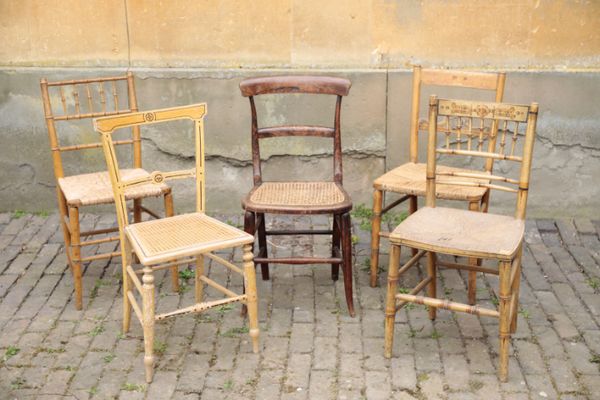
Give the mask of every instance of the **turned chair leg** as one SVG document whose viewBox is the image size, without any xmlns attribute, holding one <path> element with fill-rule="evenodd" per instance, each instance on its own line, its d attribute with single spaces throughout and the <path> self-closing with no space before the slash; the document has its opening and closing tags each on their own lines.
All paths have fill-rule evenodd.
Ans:
<svg viewBox="0 0 600 400">
<path fill-rule="evenodd" d="M 433 252 L 427 252 L 427 267 L 428 275 L 431 279 L 428 285 L 428 297 L 433 298 L 437 298 L 437 265 L 436 267 L 437 255 Z M 435 320 L 437 307 L 428 307 L 430 320 Z"/>
<path fill-rule="evenodd" d="M 396 313 L 396 300 L 395 296 L 397 292 L 399 263 L 401 250 L 400 246 L 395 245 L 391 245 L 390 248 L 389 262 L 386 299 L 385 312 L 385 325 L 384 354 L 385 358 L 391 358 L 392 354 L 395 319 Z"/>
<path fill-rule="evenodd" d="M 342 241 L 342 261 L 345 295 L 348 309 L 351 317 L 355 317 L 355 311 L 353 302 L 352 261 L 351 225 L 350 213 L 345 213 L 340 216 Z"/>
<path fill-rule="evenodd" d="M 506 383 L 508 376 L 508 367 L 509 347 L 511 335 L 510 328 L 511 290 L 510 280 L 511 268 L 511 261 L 501 261 L 499 267 L 499 353 L 499 380 Z"/>
<path fill-rule="evenodd" d="M 121 243 L 122 249 L 122 267 L 123 285 L 122 289 L 123 293 L 123 334 L 128 333 L 130 328 L 131 312 L 132 306 L 129 297 L 128 297 L 133 287 L 133 283 L 128 271 L 128 266 L 131 266 L 133 256 L 131 246 L 128 239 L 126 237 L 124 243 Z"/>
<path fill-rule="evenodd" d="M 341 254 L 340 243 L 341 238 L 340 231 L 340 222 L 339 215 L 333 215 L 332 234 L 332 249 L 331 253 L 332 257 L 337 257 Z M 339 277 L 339 264 L 333 263 L 331 266 L 331 274 L 332 280 L 337 281 Z"/>
<path fill-rule="evenodd" d="M 68 210 L 69 214 L 70 234 L 70 242 L 71 264 L 75 290 L 75 306 L 77 310 L 82 310 L 82 271 L 81 258 L 80 235 L 79 210 L 77 207 L 69 207 Z"/>
<path fill-rule="evenodd" d="M 249 334 L 251 338 L 253 347 L 253 352 L 258 354 L 259 348 L 259 334 L 258 311 L 255 267 L 253 261 L 253 251 L 251 245 L 245 245 L 243 248 L 243 257 L 244 277 L 247 299 L 247 306 L 249 322 Z"/>
<path fill-rule="evenodd" d="M 264 213 L 256 214 L 256 227 L 258 235 L 259 251 L 260 256 L 264 257 L 268 257 L 268 251 L 266 235 L 266 221 Z M 269 279 L 269 263 L 261 263 L 261 274 L 264 281 Z"/>
<path fill-rule="evenodd" d="M 153 378 L 154 358 L 153 354 L 154 338 L 155 310 L 154 285 L 154 278 L 152 269 L 146 265 L 143 269 L 142 287 L 143 291 L 142 295 L 143 299 L 143 322 L 144 350 L 145 354 L 144 359 L 146 383 L 151 383 Z"/>
<path fill-rule="evenodd" d="M 174 216 L 173 198 L 171 193 L 166 193 L 164 196 L 164 202 L 165 216 L 170 217 Z M 171 278 L 172 288 L 173 292 L 178 292 L 180 287 L 179 286 L 179 272 L 178 270 L 179 266 L 175 265 L 170 268 L 171 274 Z"/>
<path fill-rule="evenodd" d="M 379 256 L 380 236 L 379 236 L 381 228 L 381 214 L 383 202 L 383 191 L 375 189 L 373 193 L 373 215 L 371 223 L 371 248 L 370 271 L 370 287 L 377 287 L 378 274 Z"/>
</svg>

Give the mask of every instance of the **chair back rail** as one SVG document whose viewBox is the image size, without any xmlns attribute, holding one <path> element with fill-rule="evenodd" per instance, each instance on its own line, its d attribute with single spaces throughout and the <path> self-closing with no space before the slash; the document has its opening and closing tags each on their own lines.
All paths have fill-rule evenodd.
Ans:
<svg viewBox="0 0 600 400">
<path fill-rule="evenodd" d="M 421 93 L 422 86 L 441 86 L 494 91 L 494 102 L 502 102 L 504 93 L 506 73 L 477 72 L 433 69 L 425 69 L 419 66 L 414 66 L 413 73 L 412 106 L 410 120 L 410 162 L 418 163 L 418 137 L 420 131 L 428 132 L 427 121 L 419 121 Z M 462 146 L 464 140 L 469 151 L 473 145 L 473 139 L 477 138 L 477 146 L 482 146 L 486 137 L 494 136 L 490 129 L 494 130 L 495 126 L 490 127 L 487 131 L 483 131 L 482 126 L 469 126 L 469 130 L 475 135 L 470 135 L 465 138 L 457 137 L 457 146 Z M 487 159 L 484 170 L 491 172 L 493 168 L 493 159 Z M 438 123 L 438 128 L 443 131 L 448 129 Z"/>
<path fill-rule="evenodd" d="M 206 103 L 202 103 L 186 106 L 153 110 L 98 118 L 94 120 L 94 129 L 101 134 L 101 141 L 113 189 L 119 224 L 122 229 L 129 224 L 125 196 L 125 188 L 151 183 L 156 184 L 161 184 L 168 180 L 195 178 L 196 184 L 196 212 L 204 212 L 205 206 L 204 157 L 204 130 L 203 119 L 206 113 Z M 179 120 L 190 120 L 194 122 L 195 157 L 195 167 L 191 169 L 172 171 L 155 171 L 146 177 L 129 180 L 123 180 L 121 176 L 112 135 L 116 130 L 126 128 L 138 128 L 143 125 L 162 123 Z"/>
<path fill-rule="evenodd" d="M 426 205 L 435 208 L 435 184 L 483 187 L 517 194 L 515 218 L 524 219 L 528 193 L 531 164 L 538 112 L 538 104 L 525 105 L 502 103 L 493 103 L 446 99 L 439 99 L 432 94 L 429 104 L 429 128 L 426 182 Z M 437 170 L 437 156 L 442 154 L 452 156 L 475 157 L 503 160 L 520 163 L 520 173 L 518 179 L 489 173 L 451 172 Z M 462 149 L 449 141 L 448 136 L 454 134 L 460 139 L 461 135 L 478 136 L 480 132 L 472 132 L 471 127 L 476 125 L 481 127 L 480 131 L 487 129 L 491 134 L 485 151 L 481 142 L 474 148 Z M 520 154 L 517 154 L 517 141 L 524 136 L 524 142 Z M 438 148 L 438 138 L 441 134 L 445 136 L 442 147 Z M 439 130 L 440 116 L 446 125 L 446 130 Z M 496 149 L 497 136 L 500 136 L 500 146 Z"/>
<path fill-rule="evenodd" d="M 268 138 L 295 136 L 306 136 L 328 138 L 333 138 L 333 178 L 335 182 L 342 184 L 343 178 L 340 118 L 342 97 L 348 95 L 351 85 L 350 81 L 343 78 L 320 76 L 278 76 L 274 77 L 263 77 L 246 79 L 240 83 L 240 89 L 243 96 L 249 98 L 251 110 L 251 119 L 253 175 L 254 186 L 262 184 L 262 175 L 259 140 Z M 295 93 L 329 95 L 336 95 L 336 100 L 334 122 L 334 126 L 330 127 L 306 125 L 293 125 L 266 127 L 258 128 L 258 117 L 254 97 L 266 94 L 292 94 Z"/>
<path fill-rule="evenodd" d="M 89 143 L 81 143 L 70 145 L 61 145 L 59 138 L 60 127 L 68 121 L 89 119 L 106 116 L 119 115 L 138 111 L 133 74 L 129 72 L 123 76 L 106 77 L 89 79 L 67 80 L 49 82 L 45 77 L 40 82 L 44 109 L 56 180 L 65 176 L 61 153 L 98 148 L 102 147 L 101 142 Z M 121 140 L 115 140 L 113 145 L 133 145 L 133 163 L 135 168 L 141 168 L 141 148 L 139 127 L 133 127 L 131 139 Z"/>
</svg>

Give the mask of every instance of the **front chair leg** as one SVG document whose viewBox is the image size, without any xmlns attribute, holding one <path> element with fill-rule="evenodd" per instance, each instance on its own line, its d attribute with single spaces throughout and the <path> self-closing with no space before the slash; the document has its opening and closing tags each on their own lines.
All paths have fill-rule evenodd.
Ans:
<svg viewBox="0 0 600 400">
<path fill-rule="evenodd" d="M 174 212 L 173 199 L 171 192 L 164 194 L 164 200 L 165 216 L 170 217 L 174 216 Z M 178 292 L 180 287 L 179 286 L 179 276 L 178 265 L 175 265 L 170 268 L 171 273 L 171 277 L 172 287 L 173 292 Z"/>
<path fill-rule="evenodd" d="M 82 310 L 82 272 L 81 257 L 80 234 L 79 211 L 78 207 L 69 207 L 68 211 L 69 213 L 70 235 L 70 248 L 71 257 L 70 257 L 75 290 L 75 306 L 77 310 Z"/>
<path fill-rule="evenodd" d="M 399 262 L 401 250 L 400 246 L 394 245 L 392 243 L 390 250 L 387 288 L 385 312 L 385 328 L 384 351 L 384 356 L 391 359 L 392 353 L 395 319 L 396 313 L 396 298 L 398 279 Z"/>
<path fill-rule="evenodd" d="M 371 223 L 372 234 L 371 241 L 370 277 L 370 287 L 376 287 L 378 278 L 379 250 L 380 242 L 381 218 L 381 214 L 383 202 L 383 194 L 381 190 L 375 189 L 373 193 L 373 215 Z"/>
<path fill-rule="evenodd" d="M 354 303 L 353 305 L 352 259 L 351 224 L 350 213 L 344 213 L 339 217 L 341 221 L 342 247 L 342 263 L 345 294 L 348 310 L 351 317 L 355 317 Z"/>
<path fill-rule="evenodd" d="M 437 298 L 437 268 L 436 263 L 437 257 L 436 253 L 429 251 L 427 254 L 428 263 L 427 266 L 428 276 L 431 279 L 428 285 L 428 296 L 431 298 Z M 436 316 L 436 307 L 428 306 L 429 312 L 429 316 L 430 320 L 435 320 Z"/>
<path fill-rule="evenodd" d="M 144 350 L 145 354 L 144 359 L 146 383 L 151 383 L 153 378 L 154 358 L 153 354 L 154 338 L 155 310 L 154 285 L 154 278 L 152 269 L 146 265 L 143 269 L 142 287 L 143 291 L 143 323 L 144 345 Z"/>
<path fill-rule="evenodd" d="M 475 271 L 468 271 L 468 305 L 476 305 L 477 272 Z M 469 210 L 479 212 L 479 203 L 476 201 L 469 203 Z M 481 260 L 474 258 L 469 258 L 468 263 L 471 265 L 476 266 L 481 264 Z"/>
<path fill-rule="evenodd" d="M 123 334 L 128 333 L 130 328 L 131 314 L 131 303 L 129 297 L 128 297 L 133 288 L 133 283 L 128 271 L 128 267 L 131 266 L 132 258 L 132 253 L 131 246 L 128 239 L 126 237 L 123 244 L 121 244 L 122 250 L 122 268 L 123 284 L 122 288 L 123 294 Z"/>
<path fill-rule="evenodd" d="M 510 330 L 510 311 L 511 289 L 510 285 L 511 265 L 511 261 L 501 261 L 499 267 L 499 348 L 499 380 L 506 383 L 508 376 L 508 369 L 509 347 L 511 335 Z"/>
<path fill-rule="evenodd" d="M 246 300 L 248 312 L 249 324 L 249 334 L 251 338 L 253 347 L 253 352 L 258 354 L 259 348 L 259 336 L 258 313 L 256 279 L 255 267 L 253 261 L 253 251 L 251 245 L 245 245 L 243 248 L 243 256 L 244 278 L 247 298 Z"/>
<path fill-rule="evenodd" d="M 341 252 L 340 247 L 340 224 L 339 215 L 333 215 L 332 234 L 332 249 L 331 253 L 333 258 L 339 257 Z M 337 281 L 339 277 L 339 263 L 331 263 L 331 274 L 332 280 Z"/>
<path fill-rule="evenodd" d="M 266 221 L 264 213 L 256 214 L 256 229 L 258 234 L 259 252 L 260 256 L 267 258 L 268 256 L 268 252 L 266 234 Z M 261 273 L 264 281 L 269 279 L 269 263 L 261 263 Z"/>
</svg>

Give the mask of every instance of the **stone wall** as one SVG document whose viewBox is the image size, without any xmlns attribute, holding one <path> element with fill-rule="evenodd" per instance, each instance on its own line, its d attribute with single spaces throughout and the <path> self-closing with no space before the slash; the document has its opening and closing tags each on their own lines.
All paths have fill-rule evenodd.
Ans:
<svg viewBox="0 0 600 400">
<path fill-rule="evenodd" d="M 119 74 L 131 69 L 135 74 L 140 109 L 163 107 L 204 101 L 208 103 L 206 143 L 208 204 L 209 211 L 238 212 L 241 195 L 251 187 L 249 106 L 236 87 L 243 77 L 269 74 L 312 73 L 349 77 L 354 84 L 342 110 L 345 183 L 356 202 L 370 204 L 372 179 L 408 158 L 408 117 L 410 106 L 410 63 L 421 63 L 426 66 L 508 71 L 505 101 L 541 103 L 529 210 L 531 215 L 596 215 L 600 207 L 600 108 L 596 106 L 600 93 L 600 3 L 567 1 L 517 1 L 483 2 L 473 0 L 412 2 L 388 1 L 258 1 L 252 2 L 177 0 L 166 2 L 132 0 L 0 2 L 0 79 L 0 210 L 51 210 L 55 209 L 54 180 L 39 90 L 39 79 L 46 76 L 49 80 Z M 329 176 L 332 162 L 326 141 L 313 139 L 283 147 L 277 142 L 266 143 L 265 173 L 280 179 L 290 175 L 300 178 Z M 182 141 L 151 133 L 144 143 L 144 158 L 162 165 L 190 164 L 189 147 Z M 271 98 L 262 106 L 270 122 L 281 122 L 282 114 L 314 113 L 315 122 L 329 122 L 332 104 L 320 103 L 304 108 L 295 100 L 279 105 Z M 79 170 L 81 165 L 103 168 L 102 154 L 89 152 L 73 160 Z M 511 208 L 510 198 L 496 195 L 494 203 L 503 211 Z M 461 91 L 435 91 L 439 96 L 462 96 Z M 176 204 L 186 207 L 191 202 L 184 200 Z M 466 93 L 470 97 L 482 97 L 476 93 Z"/>
</svg>

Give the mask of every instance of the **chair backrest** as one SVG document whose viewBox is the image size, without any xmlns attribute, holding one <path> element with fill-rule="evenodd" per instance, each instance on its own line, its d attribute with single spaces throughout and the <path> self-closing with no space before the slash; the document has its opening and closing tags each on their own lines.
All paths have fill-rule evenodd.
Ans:
<svg viewBox="0 0 600 400">
<path fill-rule="evenodd" d="M 309 136 L 333 139 L 333 165 L 334 181 L 341 184 L 343 179 L 340 117 L 342 97 L 348 95 L 351 85 L 350 81 L 342 78 L 321 76 L 278 76 L 274 77 L 264 77 L 245 79 L 240 84 L 240 89 L 243 96 L 249 98 L 251 109 L 252 154 L 254 186 L 259 185 L 262 181 L 259 139 L 292 136 Z M 269 94 L 288 94 L 295 93 L 329 95 L 337 96 L 333 128 L 329 127 L 309 125 L 290 125 L 259 128 L 254 96 Z"/>
<path fill-rule="evenodd" d="M 435 207 L 436 183 L 452 185 L 483 187 L 517 194 L 515 218 L 521 219 L 525 218 L 533 149 L 536 131 L 538 104 L 522 105 L 502 103 L 472 102 L 461 100 L 438 99 L 436 95 L 431 95 L 429 105 L 429 130 L 427 154 L 426 191 L 426 206 Z M 514 178 L 505 176 L 481 173 L 438 171 L 436 158 L 440 153 L 452 156 L 476 157 L 520 163 L 519 176 Z M 448 140 L 449 133 L 438 131 L 438 117 L 446 119 L 449 132 L 459 136 L 475 137 L 478 143 L 477 147 L 468 149 L 454 148 Z M 483 131 L 496 132 L 496 136 L 500 136 L 500 144 L 498 150 L 494 147 L 497 137 L 487 139 L 487 149 L 483 148 Z M 447 136 L 442 147 L 438 148 L 438 135 Z M 517 143 L 520 137 L 525 137 L 522 145 Z"/>
<path fill-rule="evenodd" d="M 195 178 L 196 184 L 196 212 L 204 212 L 205 207 L 204 146 L 204 123 L 203 119 L 206 113 L 206 104 L 202 103 L 187 106 L 153 110 L 94 119 L 94 127 L 101 135 L 101 141 L 113 189 L 119 224 L 121 230 L 129 224 L 125 197 L 124 192 L 129 187 L 148 184 L 162 184 L 168 180 L 191 178 Z M 194 124 L 195 150 L 195 167 L 190 169 L 165 172 L 159 171 L 152 172 L 149 176 L 125 181 L 121 177 L 115 147 L 112 138 L 113 131 L 120 129 L 179 120 L 192 120 Z"/>
<path fill-rule="evenodd" d="M 494 92 L 494 102 L 502 102 L 504 93 L 505 81 L 505 73 L 477 72 L 453 70 L 431 69 L 425 69 L 420 66 L 414 66 L 413 71 L 412 106 L 410 120 L 410 161 L 414 163 L 418 162 L 418 137 L 420 131 L 428 132 L 428 126 L 427 120 L 419 120 L 420 114 L 420 106 L 421 94 L 423 86 L 457 87 L 467 89 L 474 89 Z M 487 160 L 485 168 L 490 173 L 493 167 L 493 160 Z"/>
<path fill-rule="evenodd" d="M 57 179 L 65 176 L 63 165 L 62 153 L 103 147 L 101 143 L 83 143 L 61 146 L 59 138 L 60 127 L 64 127 L 69 121 L 90 119 L 90 132 L 92 132 L 91 119 L 97 117 L 124 114 L 138 111 L 133 74 L 129 71 L 126 75 L 122 76 L 48 82 L 44 77 L 40 82 L 45 116 L 53 160 L 55 175 Z M 134 126 L 131 139 L 115 141 L 115 145 L 133 144 L 133 164 L 135 168 L 141 168 L 141 148 L 139 128 Z"/>
</svg>

